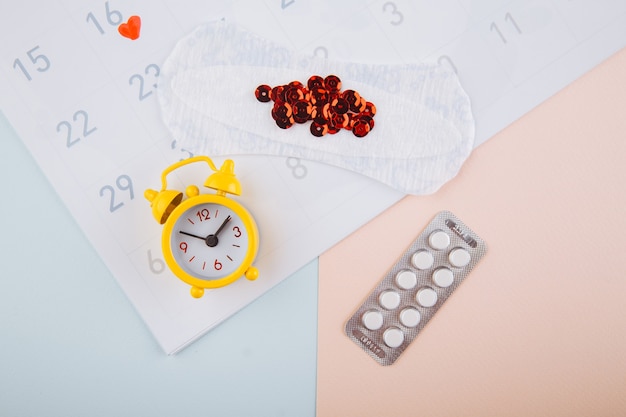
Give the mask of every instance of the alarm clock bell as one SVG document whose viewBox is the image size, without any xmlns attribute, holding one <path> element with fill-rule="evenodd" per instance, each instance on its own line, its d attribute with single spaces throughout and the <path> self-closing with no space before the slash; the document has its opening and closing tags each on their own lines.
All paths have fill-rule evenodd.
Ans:
<svg viewBox="0 0 626 417">
<path fill-rule="evenodd" d="M 225 196 L 226 194 L 241 195 L 241 185 L 234 173 L 234 163 L 231 159 L 226 159 L 218 171 L 215 165 L 207 158 L 200 156 L 181 161 L 171 166 L 163 172 L 162 179 L 163 188 L 159 191 L 151 189 L 145 190 L 144 196 L 151 204 L 152 212 L 153 216 L 159 224 L 164 224 L 171 213 L 181 202 L 183 198 L 183 193 L 177 190 L 167 189 L 166 176 L 172 171 L 180 167 L 200 160 L 208 163 L 215 172 L 210 175 L 204 183 L 205 187 L 216 190 L 218 195 Z M 198 193 L 190 190 L 188 194 L 196 194 Z"/>
</svg>

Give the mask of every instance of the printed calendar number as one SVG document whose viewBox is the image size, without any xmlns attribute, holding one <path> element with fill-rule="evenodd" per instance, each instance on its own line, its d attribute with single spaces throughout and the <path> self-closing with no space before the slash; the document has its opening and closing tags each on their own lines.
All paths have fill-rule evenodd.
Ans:
<svg viewBox="0 0 626 417">
<path fill-rule="evenodd" d="M 110 26 L 118 27 L 123 21 L 123 17 L 120 11 L 116 10 L 110 8 L 108 0 L 104 4 L 106 20 Z M 105 30 L 96 16 L 92 11 L 87 14 L 86 20 L 87 24 L 92 23 L 93 25 L 101 35 L 105 35 Z"/>
<path fill-rule="evenodd" d="M 74 114 L 72 119 L 74 123 L 65 120 L 60 122 L 55 129 L 60 133 L 65 132 L 66 142 L 66 147 L 69 148 L 76 144 L 82 139 L 90 135 L 97 130 L 97 127 L 89 125 L 89 114 L 84 110 L 77 110 Z M 82 128 L 82 136 L 78 136 L 74 137 L 72 134 L 73 126 L 75 127 L 77 124 L 80 131 Z"/>
<path fill-rule="evenodd" d="M 302 164 L 300 158 L 294 157 L 288 157 L 286 160 L 286 166 L 290 169 L 292 174 L 294 178 L 299 179 L 303 179 L 307 177 L 308 171 L 306 166 Z"/>
<path fill-rule="evenodd" d="M 152 251 L 149 249 L 147 252 L 149 268 L 153 274 L 160 274 L 165 271 L 166 266 L 164 260 L 160 258 L 152 256 Z"/>
<path fill-rule="evenodd" d="M 33 67 L 39 72 L 47 72 L 51 65 L 50 59 L 46 55 L 41 53 L 37 53 L 40 47 L 38 44 L 25 53 L 29 59 L 28 67 Z M 13 64 L 13 68 L 21 70 L 21 71 L 28 81 L 32 81 L 32 77 L 26 65 L 18 58 L 16 58 Z"/>
<path fill-rule="evenodd" d="M 506 23 L 511 29 L 515 29 L 513 33 L 520 35 L 523 33 L 518 24 L 509 11 L 504 16 L 505 25 Z M 508 42 L 507 38 L 502 31 L 498 25 L 493 21 L 490 26 L 490 31 L 496 33 L 499 37 L 503 44 L 507 44 Z"/>
<path fill-rule="evenodd" d="M 281 0 L 281 7 L 283 10 L 290 6 L 291 5 L 295 3 L 295 0 Z"/>
<path fill-rule="evenodd" d="M 399 11 L 397 5 L 393 2 L 386 2 L 383 6 L 383 13 L 389 12 L 393 18 L 388 22 L 392 25 L 397 26 L 403 23 L 404 19 L 404 15 Z"/>
<path fill-rule="evenodd" d="M 190 158 L 194 156 L 194 153 L 184 148 L 180 148 L 178 151 L 187 155 L 179 159 L 180 161 Z M 172 150 L 176 150 L 177 148 L 177 141 L 175 140 L 174 139 L 171 143 L 171 148 Z"/>
<path fill-rule="evenodd" d="M 124 206 L 124 197 L 120 197 L 117 193 L 118 191 L 123 192 L 127 192 L 130 200 L 134 200 L 134 193 L 132 180 L 128 175 L 122 174 L 115 180 L 115 187 L 107 184 L 100 189 L 100 197 L 108 198 L 109 206 L 109 212 L 113 213 Z"/>
<path fill-rule="evenodd" d="M 323 46 L 318 46 L 313 50 L 313 54 L 314 56 L 327 59 L 329 57 L 329 53 L 327 48 Z"/>
<path fill-rule="evenodd" d="M 452 60 L 448 55 L 442 55 L 437 60 L 438 64 L 442 66 L 447 67 L 452 70 L 452 71 L 458 75 L 458 71 L 456 66 Z"/>
<path fill-rule="evenodd" d="M 129 79 L 129 85 L 132 86 L 137 82 L 138 90 L 138 98 L 140 102 L 151 96 L 156 89 L 158 85 L 156 80 L 160 74 L 160 69 L 158 65 L 154 64 L 150 64 L 145 67 L 144 74 L 133 74 Z M 146 87 L 151 81 L 152 83 L 151 85 Z"/>
</svg>

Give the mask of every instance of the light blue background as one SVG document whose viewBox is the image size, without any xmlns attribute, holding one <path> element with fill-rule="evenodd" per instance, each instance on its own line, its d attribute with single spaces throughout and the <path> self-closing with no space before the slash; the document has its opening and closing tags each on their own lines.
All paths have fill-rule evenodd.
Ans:
<svg viewBox="0 0 626 417">
<path fill-rule="evenodd" d="M 0 112 L 0 173 L 3 180 L 0 217 L 0 416 L 134 416 L 288 416 L 306 417 L 315 415 L 317 329 L 317 260 L 311 263 L 177 355 L 169 357 L 164 354 L 23 144 Z"/>
</svg>

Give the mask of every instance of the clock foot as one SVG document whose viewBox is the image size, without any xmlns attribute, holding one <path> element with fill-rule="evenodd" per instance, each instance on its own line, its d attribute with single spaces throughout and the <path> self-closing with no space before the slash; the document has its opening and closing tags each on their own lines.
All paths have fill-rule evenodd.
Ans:
<svg viewBox="0 0 626 417">
<path fill-rule="evenodd" d="M 204 294 L 204 289 L 199 287 L 195 287 L 193 285 L 190 290 L 191 296 L 195 298 L 201 298 Z"/>
<path fill-rule="evenodd" d="M 257 268 L 251 266 L 251 267 L 248 268 L 245 273 L 245 276 L 247 279 L 252 281 L 257 279 L 259 275 L 259 272 Z"/>
</svg>

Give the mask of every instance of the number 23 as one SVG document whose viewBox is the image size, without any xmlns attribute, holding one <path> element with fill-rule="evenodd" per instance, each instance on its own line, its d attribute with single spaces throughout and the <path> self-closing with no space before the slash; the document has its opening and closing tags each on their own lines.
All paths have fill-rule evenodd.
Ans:
<svg viewBox="0 0 626 417">
<path fill-rule="evenodd" d="M 152 90 L 145 91 L 144 88 L 145 79 L 143 75 L 139 74 L 133 74 L 129 79 L 129 85 L 133 85 L 135 80 L 138 80 L 139 84 L 139 88 L 138 99 L 142 101 L 152 95 Z M 160 68 L 155 64 L 150 64 L 146 66 L 144 73 L 147 77 L 153 71 L 153 75 L 156 79 L 160 74 Z M 157 88 L 157 83 L 153 84 L 153 88 Z"/>
</svg>

